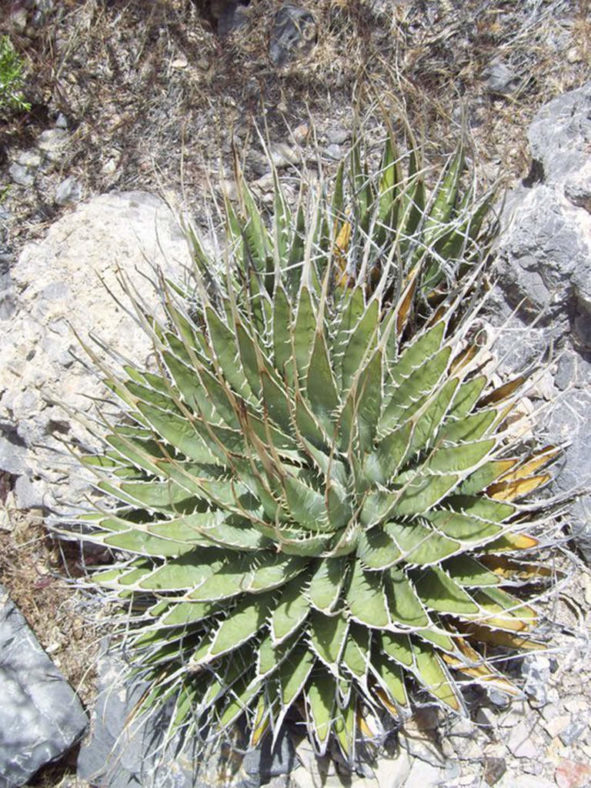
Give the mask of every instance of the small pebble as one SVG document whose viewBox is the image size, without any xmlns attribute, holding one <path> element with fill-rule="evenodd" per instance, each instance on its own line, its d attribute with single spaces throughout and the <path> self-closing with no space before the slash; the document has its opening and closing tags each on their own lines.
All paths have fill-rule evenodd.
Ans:
<svg viewBox="0 0 591 788">
<path fill-rule="evenodd" d="M 351 137 L 351 131 L 347 129 L 337 127 L 328 131 L 326 136 L 329 144 L 340 145 L 348 141 Z"/>
<path fill-rule="evenodd" d="M 548 721 L 543 723 L 543 726 L 550 736 L 553 738 L 562 733 L 568 726 L 571 721 L 570 714 L 560 715 L 554 717 Z"/>
<path fill-rule="evenodd" d="M 588 720 L 584 718 L 579 718 L 572 721 L 563 731 L 559 733 L 559 737 L 565 746 L 569 746 L 574 743 L 589 726 Z"/>
<path fill-rule="evenodd" d="M 24 167 L 32 169 L 39 167 L 41 165 L 42 161 L 41 157 L 39 153 L 35 151 L 24 151 L 19 154 L 17 158 L 17 162 Z"/>
<path fill-rule="evenodd" d="M 78 181 L 72 176 L 70 176 L 60 183 L 56 190 L 55 199 L 56 204 L 63 205 L 76 202 L 80 200 L 82 190 Z"/>
<path fill-rule="evenodd" d="M 342 152 L 340 146 L 336 144 L 329 144 L 325 149 L 325 154 L 331 159 L 336 160 L 340 160 L 342 157 Z"/>
<path fill-rule="evenodd" d="M 67 140 L 68 134 L 66 130 L 62 128 L 53 128 L 45 131 L 40 134 L 37 140 L 37 147 L 46 152 L 52 152 L 61 148 Z"/>
<path fill-rule="evenodd" d="M 32 186 L 35 180 L 34 176 L 27 167 L 21 165 L 15 162 L 9 167 L 9 174 L 12 181 L 17 184 L 23 186 Z"/>
<path fill-rule="evenodd" d="M 294 141 L 298 144 L 304 144 L 307 140 L 309 135 L 310 129 L 309 125 L 305 123 L 301 123 L 295 128 L 292 133 Z"/>
<path fill-rule="evenodd" d="M 566 59 L 570 64 L 574 64 L 580 62 L 584 59 L 580 50 L 578 47 L 575 46 L 568 49 L 566 55 Z"/>
<path fill-rule="evenodd" d="M 488 757 L 483 759 L 483 778 L 487 785 L 491 786 L 497 783 L 505 773 L 507 768 L 505 760 L 502 758 L 490 758 Z"/>
<path fill-rule="evenodd" d="M 299 153 L 286 143 L 275 143 L 270 150 L 271 159 L 275 167 L 279 169 L 298 163 L 300 159 Z"/>
<path fill-rule="evenodd" d="M 524 722 L 521 722 L 514 727 L 510 733 L 507 745 L 512 754 L 518 758 L 536 758 L 538 755 L 538 751 L 531 737 L 531 727 Z"/>
</svg>

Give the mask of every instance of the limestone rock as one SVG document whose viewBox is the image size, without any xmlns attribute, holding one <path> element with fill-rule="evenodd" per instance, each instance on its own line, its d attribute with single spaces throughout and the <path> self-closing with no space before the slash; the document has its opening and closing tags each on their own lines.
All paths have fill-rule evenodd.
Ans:
<svg viewBox="0 0 591 788">
<path fill-rule="evenodd" d="M 95 400 L 105 396 L 105 389 L 86 363 L 86 355 L 76 335 L 104 360 L 107 355 L 88 337 L 95 336 L 123 357 L 143 363 L 150 351 L 150 342 L 133 318 L 121 282 L 125 279 L 140 295 L 146 307 L 158 314 L 159 298 L 154 286 L 156 266 L 179 282 L 190 261 L 188 246 L 175 217 L 161 199 L 144 192 L 100 195 L 54 223 L 43 241 L 27 245 L 11 270 L 10 300 L 13 309 L 1 313 L 0 328 L 0 432 L 11 437 L 12 442 L 26 447 L 26 470 L 21 476 L 23 490 L 35 485 L 38 505 L 54 510 L 62 498 L 71 504 L 86 491 L 88 482 L 80 476 L 79 468 L 72 472 L 72 460 L 63 448 L 64 441 L 85 446 L 97 445 L 88 427 Z M 32 499 L 16 502 L 23 507 Z"/>
</svg>

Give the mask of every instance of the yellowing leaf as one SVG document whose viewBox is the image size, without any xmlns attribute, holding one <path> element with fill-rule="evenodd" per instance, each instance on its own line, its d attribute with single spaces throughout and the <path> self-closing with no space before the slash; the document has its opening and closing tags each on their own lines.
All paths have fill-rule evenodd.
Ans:
<svg viewBox="0 0 591 788">
<path fill-rule="evenodd" d="M 405 283 L 405 287 L 397 306 L 396 329 L 398 335 L 405 329 L 413 302 L 417 284 L 418 274 L 421 267 L 417 266 L 409 275 Z"/>
<path fill-rule="evenodd" d="M 525 580 L 534 578 L 551 577 L 555 572 L 551 568 L 535 564 L 526 564 L 514 562 L 504 556 L 496 555 L 488 555 L 481 558 L 482 563 L 486 565 L 489 569 L 502 578 Z"/>
<path fill-rule="evenodd" d="M 524 376 L 520 376 L 497 388 L 480 400 L 479 407 L 484 407 L 494 403 L 498 403 L 502 402 L 512 395 L 516 391 L 526 382 L 527 378 Z"/>
<path fill-rule="evenodd" d="M 520 478 L 509 481 L 502 480 L 489 486 L 485 492 L 490 497 L 497 500 L 510 501 L 524 496 L 550 481 L 551 477 L 548 473 L 535 476 L 531 476 L 527 478 Z"/>
<path fill-rule="evenodd" d="M 450 367 L 450 374 L 453 374 L 461 370 L 470 363 L 479 352 L 479 347 L 476 345 L 470 345 L 453 358 Z"/>
<path fill-rule="evenodd" d="M 337 270 L 336 282 L 338 286 L 344 287 L 348 286 L 350 282 L 350 278 L 347 273 L 347 253 L 350 241 L 352 229 L 350 222 L 346 221 L 341 226 L 336 236 L 333 249 L 336 272 Z"/>
<path fill-rule="evenodd" d="M 518 649 L 533 650 L 542 650 L 547 647 L 535 641 L 528 638 L 501 630 L 494 630 L 487 627 L 472 623 L 470 624 L 460 624 L 459 627 L 463 630 L 465 635 L 478 642 Z"/>
<path fill-rule="evenodd" d="M 521 465 L 514 471 L 503 476 L 500 481 L 505 482 L 516 481 L 525 477 L 529 476 L 549 462 L 561 453 L 561 449 L 555 447 L 549 446 L 531 456 L 530 459 Z"/>
</svg>

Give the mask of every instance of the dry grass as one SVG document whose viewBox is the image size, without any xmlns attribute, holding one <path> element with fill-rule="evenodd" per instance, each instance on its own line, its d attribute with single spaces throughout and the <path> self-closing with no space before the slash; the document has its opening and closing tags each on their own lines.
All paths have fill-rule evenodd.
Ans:
<svg viewBox="0 0 591 788">
<path fill-rule="evenodd" d="M 48 197 L 62 178 L 75 174 L 89 194 L 113 190 L 168 188 L 178 193 L 183 188 L 189 208 L 198 210 L 207 177 L 219 171 L 220 158 L 229 164 L 231 136 L 237 137 L 242 151 L 255 125 L 267 127 L 271 140 L 289 140 L 289 129 L 311 119 L 321 135 L 330 125 L 350 126 L 355 109 L 364 112 L 377 98 L 395 116 L 404 111 L 435 153 L 452 150 L 461 132 L 462 111 L 466 118 L 485 182 L 501 173 L 512 180 L 526 173 L 528 166 L 525 128 L 543 102 L 589 79 L 589 0 L 532 0 L 520 4 L 477 0 L 428 4 L 416 0 L 396 3 L 377 0 L 318 0 L 299 3 L 313 11 L 318 23 L 318 42 L 310 54 L 279 70 L 268 59 L 268 41 L 278 0 L 251 0 L 248 27 L 222 41 L 190 0 L 61 0 L 38 26 L 12 36 L 29 65 L 29 96 L 34 105 L 30 114 L 15 118 L 2 135 L 8 160 L 53 122 L 59 111 L 65 114 L 74 133 L 63 159 L 38 178 L 36 189 L 14 190 L 15 219 L 10 234 L 15 247 L 55 218 L 56 208 Z M 514 72 L 516 81 L 508 95 L 490 94 L 485 83 L 485 69 L 497 59 Z M 10 30 L 10 16 L 0 29 Z"/>
<path fill-rule="evenodd" d="M 94 673 L 93 665 L 97 653 L 96 640 L 96 631 L 83 616 L 81 609 L 81 600 L 64 577 L 64 549 L 48 536 L 41 518 L 30 513 L 12 512 L 11 517 L 11 530 L 0 530 L 0 580 L 7 589 L 11 598 L 21 611 L 43 647 L 76 691 L 83 703 L 89 704 L 93 695 Z M 77 555 L 73 550 L 68 557 L 69 570 L 77 568 Z"/>
</svg>

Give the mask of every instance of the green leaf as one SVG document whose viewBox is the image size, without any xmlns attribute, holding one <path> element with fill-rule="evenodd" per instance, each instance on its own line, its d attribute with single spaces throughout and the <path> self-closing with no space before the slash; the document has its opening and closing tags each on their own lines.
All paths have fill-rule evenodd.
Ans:
<svg viewBox="0 0 591 788">
<path fill-rule="evenodd" d="M 252 393 L 238 364 L 238 351 L 236 343 L 236 336 L 211 307 L 206 307 L 205 313 L 213 350 L 213 357 L 221 370 L 225 379 L 234 391 L 247 399 L 252 399 Z"/>
<path fill-rule="evenodd" d="M 498 414 L 495 410 L 485 410 L 483 411 L 478 411 L 457 421 L 446 421 L 444 424 L 437 437 L 438 442 L 443 441 L 453 445 L 476 441 L 484 437 L 489 429 L 493 424 Z"/>
<path fill-rule="evenodd" d="M 316 662 L 316 658 L 305 645 L 302 644 L 294 649 L 286 659 L 279 667 L 278 676 L 280 688 L 282 710 L 283 714 L 287 713 L 290 706 L 298 697 L 303 690 L 305 685 Z"/>
<path fill-rule="evenodd" d="M 359 563 L 356 563 L 354 568 L 350 585 L 346 596 L 348 608 L 352 617 L 358 622 L 371 627 L 384 628 L 390 626 L 390 620 L 382 576 L 375 572 L 364 572 Z"/>
<path fill-rule="evenodd" d="M 261 679 L 271 675 L 294 648 L 299 640 L 295 637 L 287 640 L 280 644 L 274 643 L 270 636 L 265 635 L 262 640 L 258 648 L 257 667 L 257 678 Z"/>
<path fill-rule="evenodd" d="M 461 711 L 461 703 L 458 691 L 454 683 L 450 678 L 440 658 L 433 647 L 416 639 L 413 644 L 416 667 L 415 675 L 428 692 L 454 711 Z"/>
<path fill-rule="evenodd" d="M 343 557 L 325 558 L 320 560 L 307 588 L 307 596 L 312 606 L 321 612 L 328 613 L 334 608 L 338 601 L 347 572 L 347 560 Z"/>
<path fill-rule="evenodd" d="M 278 284 L 275 290 L 273 308 L 273 346 L 275 367 L 282 376 L 286 364 L 291 357 L 292 353 L 290 327 L 291 329 L 292 309 L 287 294 L 282 286 Z"/>
<path fill-rule="evenodd" d="M 387 512 L 388 517 L 400 517 L 424 514 L 443 499 L 448 493 L 456 487 L 460 478 L 458 474 L 436 476 L 421 472 L 416 472 L 413 477 L 400 492 L 396 501 Z"/>
<path fill-rule="evenodd" d="M 314 345 L 314 339 L 316 332 L 316 312 L 309 289 L 305 286 L 301 288 L 295 324 L 291 335 L 292 337 L 295 360 L 299 378 L 303 379 L 306 374 L 310 360 L 311 351 Z"/>
<path fill-rule="evenodd" d="M 253 558 L 250 554 L 246 556 L 238 555 L 229 555 L 216 572 L 208 576 L 191 591 L 190 598 L 196 601 L 210 601 L 228 599 L 245 591 L 253 575 Z"/>
<path fill-rule="evenodd" d="M 392 713 L 397 706 L 407 706 L 408 700 L 402 669 L 394 664 L 382 654 L 377 653 L 372 659 L 371 666 L 373 672 L 376 677 L 379 684 L 387 694 L 389 700 L 393 707 Z"/>
<path fill-rule="evenodd" d="M 409 420 L 407 423 L 386 435 L 379 443 L 375 451 L 366 457 L 365 466 L 365 471 L 374 483 L 383 484 L 387 483 L 395 473 L 404 459 L 408 451 L 414 426 Z"/>
<path fill-rule="evenodd" d="M 301 573 L 309 563 L 299 556 L 286 556 L 279 553 L 275 553 L 260 559 L 259 563 L 251 577 L 245 579 L 245 586 L 249 593 L 257 593 L 282 586 Z"/>
<path fill-rule="evenodd" d="M 309 579 L 306 575 L 299 575 L 293 579 L 282 588 L 278 603 L 272 613 L 270 627 L 274 644 L 279 644 L 291 635 L 305 620 L 310 609 L 309 603 L 304 593 Z"/>
<path fill-rule="evenodd" d="M 326 673 L 322 673 L 314 678 L 306 690 L 306 705 L 309 731 L 317 744 L 319 755 L 325 755 L 328 744 L 333 722 L 333 711 L 336 699 L 336 685 L 334 679 Z"/>
<path fill-rule="evenodd" d="M 364 568 L 371 570 L 383 570 L 393 565 L 399 561 L 402 554 L 400 549 L 397 545 L 380 525 L 370 529 L 364 529 L 359 538 L 357 550 L 357 555 Z"/>
<path fill-rule="evenodd" d="M 196 623 L 203 620 L 220 611 L 219 606 L 213 602 L 190 602 L 172 603 L 165 615 L 164 614 L 157 624 L 164 627 L 175 626 L 184 626 Z"/>
<path fill-rule="evenodd" d="M 271 593 L 257 595 L 248 595 L 238 602 L 237 606 L 231 612 L 221 625 L 216 634 L 209 653 L 212 659 L 235 649 L 255 635 L 265 624 L 273 605 L 273 597 Z"/>
<path fill-rule="evenodd" d="M 394 625 L 403 625 L 411 627 L 425 627 L 430 623 L 427 615 L 417 594 L 409 580 L 402 569 L 390 568 L 388 572 L 389 577 L 386 586 L 388 605 Z"/>
<path fill-rule="evenodd" d="M 495 439 L 490 439 L 473 443 L 463 443 L 458 446 L 435 449 L 424 466 L 425 471 L 436 473 L 465 472 L 475 467 L 496 445 Z"/>
<path fill-rule="evenodd" d="M 502 527 L 498 524 L 476 518 L 464 513 L 447 510 L 439 510 L 425 513 L 423 517 L 445 535 L 469 544 L 480 543 L 492 538 L 501 531 Z"/>
<path fill-rule="evenodd" d="M 457 392 L 449 412 L 449 416 L 459 420 L 468 415 L 481 396 L 482 392 L 488 381 L 486 375 L 482 375 L 467 382 L 462 383 Z"/>
<path fill-rule="evenodd" d="M 313 531 L 322 532 L 330 531 L 331 527 L 327 523 L 327 516 L 324 496 L 293 476 L 286 476 L 283 481 L 288 508 L 295 521 L 302 527 Z"/>
<path fill-rule="evenodd" d="M 409 635 L 401 633 L 383 632 L 380 635 L 381 645 L 383 652 L 398 663 L 406 668 L 412 668 L 414 664 L 414 660 L 413 651 Z"/>
<path fill-rule="evenodd" d="M 448 366 L 451 348 L 445 347 L 402 381 L 385 408 L 380 423 L 380 429 L 382 433 L 396 427 L 403 418 L 408 418 L 410 413 L 414 412 L 423 397 L 435 389 Z"/>
<path fill-rule="evenodd" d="M 363 360 L 370 349 L 374 347 L 377 339 L 377 330 L 379 318 L 379 305 L 377 299 L 373 299 L 366 308 L 361 318 L 355 327 L 352 333 L 345 350 L 342 362 L 341 381 L 343 390 L 348 390 L 362 365 Z"/>
<path fill-rule="evenodd" d="M 331 432 L 333 428 L 333 415 L 340 404 L 325 338 L 323 332 L 317 331 L 315 337 L 310 362 L 307 373 L 307 392 L 312 410 L 327 430 Z"/>
<path fill-rule="evenodd" d="M 250 708 L 260 689 L 260 684 L 251 682 L 250 678 L 244 678 L 239 681 L 237 686 L 233 688 L 232 693 L 227 693 L 224 697 L 229 699 L 225 705 L 219 721 L 219 724 L 222 730 L 227 728 L 239 718 L 246 710 Z"/>
<path fill-rule="evenodd" d="M 489 570 L 476 559 L 466 555 L 452 557 L 442 564 L 442 569 L 450 575 L 454 581 L 463 586 L 471 587 L 496 585 L 500 582 L 500 578 L 493 572 Z"/>
<path fill-rule="evenodd" d="M 143 403 L 139 403 L 138 408 L 159 436 L 163 438 L 166 442 L 175 447 L 187 457 L 197 462 L 217 462 L 216 458 L 203 440 L 190 418 L 179 414 L 161 410 Z"/>
<path fill-rule="evenodd" d="M 346 642 L 342 657 L 342 662 L 347 668 L 357 679 L 364 680 L 368 670 L 368 665 L 371 653 L 370 648 L 370 643 L 371 633 L 367 628 L 351 622 L 349 628 Z"/>
<path fill-rule="evenodd" d="M 460 546 L 458 542 L 449 539 L 430 528 L 423 525 L 419 522 L 412 521 L 408 523 L 402 523 L 388 522 L 384 527 L 385 531 L 398 547 L 406 563 L 422 565 L 439 563 L 443 559 L 457 551 Z"/>
<path fill-rule="evenodd" d="M 372 450 L 382 406 L 382 351 L 378 350 L 357 378 L 356 389 L 358 432 L 360 451 L 364 453 Z"/>
<path fill-rule="evenodd" d="M 415 580 L 415 586 L 422 601 L 430 608 L 439 612 L 458 614 L 468 614 L 478 612 L 478 607 L 471 596 L 443 570 L 437 567 L 431 567 L 420 572 Z"/>
<path fill-rule="evenodd" d="M 336 673 L 347 635 L 348 623 L 342 615 L 328 616 L 313 610 L 308 623 L 308 631 L 312 648 L 323 663 Z"/>
</svg>

